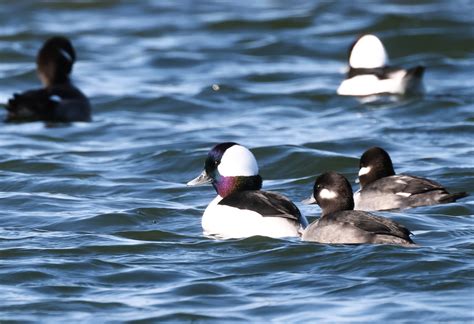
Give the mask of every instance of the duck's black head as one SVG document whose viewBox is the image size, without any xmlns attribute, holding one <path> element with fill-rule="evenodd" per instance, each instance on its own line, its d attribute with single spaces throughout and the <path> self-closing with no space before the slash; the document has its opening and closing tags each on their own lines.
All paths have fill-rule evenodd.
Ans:
<svg viewBox="0 0 474 324">
<path fill-rule="evenodd" d="M 391 159 L 389 155 L 386 151 L 379 147 L 372 147 L 363 153 L 360 159 L 359 170 L 359 181 L 362 189 L 366 185 L 371 183 L 377 180 L 388 176 L 395 175 L 395 173 Z"/>
<path fill-rule="evenodd" d="M 71 74 L 73 65 L 76 59 L 75 51 L 71 43 L 67 38 L 60 36 L 56 36 L 47 40 L 39 51 L 36 58 L 38 76 L 46 87 L 57 84 L 69 82 L 69 75 Z"/>
<path fill-rule="evenodd" d="M 322 216 L 335 212 L 345 210 L 353 210 L 354 206 L 352 189 L 347 179 L 343 176 L 333 171 L 324 173 L 317 177 L 313 189 L 313 196 L 306 203 L 316 203 L 322 208 Z"/>
</svg>

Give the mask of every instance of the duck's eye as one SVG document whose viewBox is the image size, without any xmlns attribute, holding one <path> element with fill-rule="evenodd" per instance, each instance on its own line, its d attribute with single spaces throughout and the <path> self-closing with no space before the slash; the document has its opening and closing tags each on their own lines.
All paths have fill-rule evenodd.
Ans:
<svg viewBox="0 0 474 324">
<path fill-rule="evenodd" d="M 215 166 L 218 166 L 220 162 L 220 161 L 215 160 L 214 163 Z"/>
</svg>

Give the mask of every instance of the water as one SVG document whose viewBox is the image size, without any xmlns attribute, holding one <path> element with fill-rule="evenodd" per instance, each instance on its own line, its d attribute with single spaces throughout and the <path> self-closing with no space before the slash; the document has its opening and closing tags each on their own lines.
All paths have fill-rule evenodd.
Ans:
<svg viewBox="0 0 474 324">
<path fill-rule="evenodd" d="M 231 1 L 99 1 L 4 1 L 0 7 L 0 102 L 5 102 L 13 92 L 38 86 L 33 61 L 40 44 L 52 34 L 64 34 L 72 39 L 80 58 L 74 69 L 74 81 L 93 100 L 95 122 L 49 127 L 39 123 L 0 126 L 0 263 L 0 320 L 97 322 L 112 321 L 249 321 L 304 322 L 313 321 L 466 322 L 474 320 L 474 238 L 474 157 L 474 30 L 472 1 L 324 1 L 320 2 L 246 1 L 239 5 Z M 453 191 L 468 191 L 472 196 L 452 204 L 381 214 L 409 226 L 420 248 L 409 249 L 392 246 L 330 246 L 258 237 L 217 242 L 201 235 L 200 215 L 215 194 L 210 187 L 188 188 L 183 184 L 200 173 L 207 150 L 216 143 L 234 140 L 251 148 L 258 159 L 265 188 L 287 194 L 312 221 L 320 209 L 298 203 L 310 193 L 315 176 L 330 169 L 341 172 L 352 181 L 356 178 L 359 156 L 368 147 L 379 144 L 391 153 L 397 172 L 408 172 L 437 180 Z M 334 95 L 345 67 L 346 49 L 357 34 L 371 31 L 382 38 L 394 64 L 426 64 L 426 97 L 366 104 Z"/>
</svg>

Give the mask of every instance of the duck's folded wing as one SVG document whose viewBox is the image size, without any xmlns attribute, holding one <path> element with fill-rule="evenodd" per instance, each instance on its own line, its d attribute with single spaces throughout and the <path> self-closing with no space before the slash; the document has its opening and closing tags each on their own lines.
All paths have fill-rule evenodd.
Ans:
<svg viewBox="0 0 474 324">
<path fill-rule="evenodd" d="M 446 191 L 444 187 L 440 184 L 434 181 L 427 179 L 419 177 L 407 175 L 401 175 L 401 179 L 403 182 L 404 176 L 408 180 L 406 185 L 402 191 L 407 192 L 413 194 L 418 194 L 436 190 Z"/>
<path fill-rule="evenodd" d="M 36 90 L 30 90 L 19 94 L 15 94 L 8 102 L 6 108 L 8 112 L 7 121 L 24 120 L 49 120 L 54 114 L 54 110 L 57 104 L 57 102 L 53 96 L 45 89 L 40 89 Z"/>
<path fill-rule="evenodd" d="M 406 70 L 400 68 L 389 66 L 383 66 L 385 67 L 371 68 L 356 68 L 350 67 L 349 72 L 348 70 L 347 78 L 350 78 L 362 75 L 372 75 L 376 76 L 379 80 L 383 80 L 392 78 L 398 74 L 402 72 L 405 76 Z"/>
<path fill-rule="evenodd" d="M 387 192 L 395 194 L 404 197 L 409 197 L 413 195 L 420 194 L 428 192 L 437 190 L 446 191 L 444 187 L 438 183 L 427 179 L 409 175 L 403 175 L 399 175 L 391 176 L 380 179 L 368 185 L 368 189 L 383 192 Z"/>
<path fill-rule="evenodd" d="M 273 192 L 248 190 L 234 193 L 222 199 L 219 203 L 221 205 L 226 205 L 237 208 L 251 210 L 256 212 L 266 217 L 281 217 L 286 218 L 300 222 L 302 218 L 301 213 L 294 203 L 284 196 Z"/>
<path fill-rule="evenodd" d="M 386 218 L 374 215 L 361 211 L 340 211 L 320 218 L 319 222 L 321 226 L 331 222 L 346 223 L 358 228 L 364 231 L 376 234 L 389 235 L 401 238 L 406 240 L 411 241 L 410 236 L 411 232 L 404 226 Z"/>
</svg>

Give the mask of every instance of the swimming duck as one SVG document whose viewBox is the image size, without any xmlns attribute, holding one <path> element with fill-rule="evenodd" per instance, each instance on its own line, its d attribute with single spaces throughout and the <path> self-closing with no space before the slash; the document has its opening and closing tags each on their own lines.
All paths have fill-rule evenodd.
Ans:
<svg viewBox="0 0 474 324">
<path fill-rule="evenodd" d="M 91 108 L 88 98 L 70 81 L 70 76 L 76 57 L 75 51 L 71 43 L 66 37 L 56 36 L 47 40 L 39 51 L 36 58 L 37 70 L 37 74 L 43 85 L 43 88 L 25 91 L 25 92 L 13 95 L 6 106 L 7 111 L 6 122 L 12 122 L 37 121 L 58 122 L 91 121 Z"/>
<path fill-rule="evenodd" d="M 467 192 L 460 192 L 451 194 L 440 184 L 431 180 L 415 176 L 400 174 L 396 175 L 393 166 L 390 156 L 385 150 L 379 147 L 372 147 L 363 153 L 360 159 L 358 178 L 360 185 L 360 189 L 354 194 L 355 210 L 378 210 L 401 209 L 420 206 L 448 203 L 467 196 Z"/>
<path fill-rule="evenodd" d="M 353 210 L 354 204 L 351 186 L 345 177 L 335 172 L 327 172 L 317 177 L 313 190 L 313 195 L 303 203 L 310 204 L 316 203 L 321 207 L 322 211 L 321 217 L 309 225 L 304 231 L 301 240 L 321 243 L 336 244 L 379 244 L 412 245 L 414 244 L 410 237 L 411 232 L 404 226 L 389 219 L 371 214 L 367 212 Z"/>
<path fill-rule="evenodd" d="M 390 66 L 387 53 L 380 39 L 373 35 L 368 34 L 363 36 L 356 40 L 349 50 L 349 69 L 346 78 L 341 84 L 337 90 L 338 95 L 357 96 L 365 96 L 381 94 L 393 94 L 397 95 L 414 94 L 418 94 L 423 92 L 422 78 L 424 73 L 425 68 L 420 65 L 412 68 L 406 69 Z"/>
<path fill-rule="evenodd" d="M 207 206 L 202 217 L 202 226 L 205 235 L 221 238 L 241 238 L 259 235 L 276 238 L 285 237 L 299 237 L 303 229 L 308 223 L 294 203 L 284 196 L 278 193 L 261 190 L 262 181 L 256 159 L 252 153 L 245 147 L 233 142 L 226 142 L 214 146 L 209 152 L 202 173 L 196 178 L 186 184 L 192 186 L 204 184 L 212 184 L 217 193 L 217 197 Z"/>
</svg>

